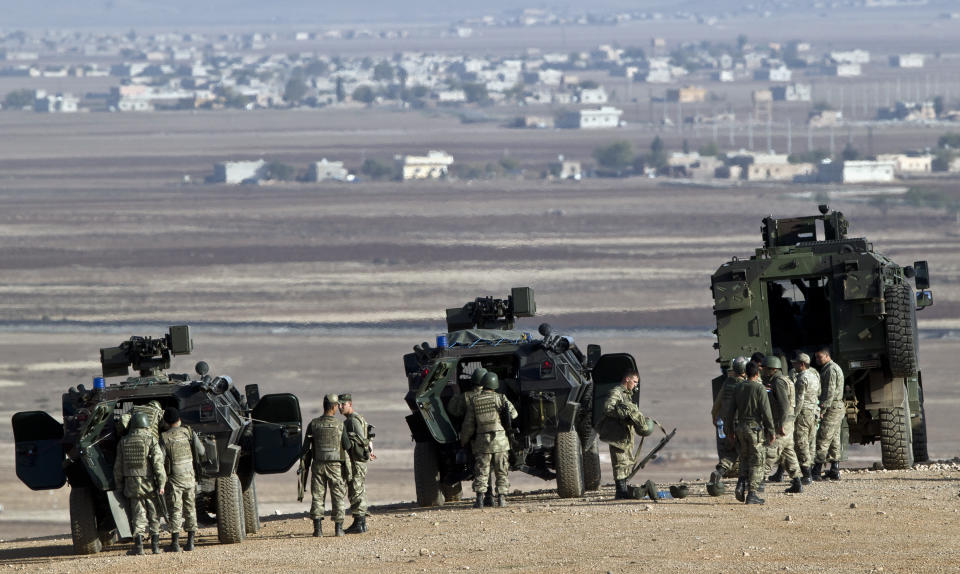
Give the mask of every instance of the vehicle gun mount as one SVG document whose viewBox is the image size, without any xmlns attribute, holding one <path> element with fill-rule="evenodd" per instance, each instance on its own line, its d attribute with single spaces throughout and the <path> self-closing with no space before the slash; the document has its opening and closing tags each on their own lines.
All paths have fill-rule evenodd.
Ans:
<svg viewBox="0 0 960 574">
<path fill-rule="evenodd" d="M 511 290 L 511 295 L 506 299 L 496 299 L 491 296 L 479 297 L 460 308 L 447 308 L 446 313 L 447 327 L 449 332 L 471 329 L 513 329 L 516 318 L 531 317 L 535 316 L 536 308 L 533 289 L 529 287 L 516 287 Z"/>
<path fill-rule="evenodd" d="M 189 325 L 170 326 L 168 333 L 160 338 L 133 336 L 116 347 L 100 348 L 102 371 L 104 377 L 127 376 L 131 366 L 143 377 L 156 375 L 170 367 L 171 356 L 190 354 L 194 350 Z"/>
</svg>

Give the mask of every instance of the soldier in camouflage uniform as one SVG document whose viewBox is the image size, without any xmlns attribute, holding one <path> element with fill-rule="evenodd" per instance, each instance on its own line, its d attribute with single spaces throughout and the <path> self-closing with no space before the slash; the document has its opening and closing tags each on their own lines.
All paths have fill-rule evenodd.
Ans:
<svg viewBox="0 0 960 574">
<path fill-rule="evenodd" d="M 377 459 L 373 452 L 373 444 L 369 435 L 369 428 L 364 418 L 354 410 L 352 402 L 352 395 L 348 393 L 339 394 L 340 412 L 345 417 L 344 430 L 350 440 L 350 446 L 347 452 L 347 459 L 344 464 L 349 500 L 353 522 L 350 527 L 346 529 L 345 533 L 367 533 L 366 519 L 367 513 L 367 501 L 365 489 L 365 480 L 368 462 Z"/>
<path fill-rule="evenodd" d="M 616 488 L 615 499 L 631 498 L 627 482 L 627 478 L 633 470 L 635 464 L 633 446 L 635 435 L 648 436 L 653 432 L 653 421 L 643 414 L 632 399 L 634 391 L 639 383 L 639 373 L 631 370 L 625 373 L 620 384 L 612 390 L 604 405 L 603 415 L 605 428 L 616 428 L 613 434 L 603 433 L 609 445 Z"/>
<path fill-rule="evenodd" d="M 727 434 L 731 439 L 735 439 L 739 445 L 741 474 L 748 484 L 748 491 L 745 497 L 738 484 L 737 499 L 750 504 L 763 504 L 764 500 L 758 497 L 756 493 L 764 479 L 764 469 L 765 445 L 772 444 L 774 437 L 774 423 L 766 390 L 760 382 L 758 365 L 751 361 L 746 367 L 747 380 L 737 388 L 733 401 L 727 405 L 722 413 L 725 425 L 737 420 L 735 434 Z"/>
<path fill-rule="evenodd" d="M 840 480 L 839 463 L 841 452 L 840 438 L 842 421 L 845 414 L 845 407 L 843 399 L 844 385 L 844 375 L 839 365 L 832 361 L 829 349 L 825 348 L 816 353 L 817 360 L 821 367 L 820 373 L 821 385 L 820 403 L 821 415 L 820 427 L 817 436 L 817 446 L 814 466 L 811 472 L 813 481 L 822 480 L 821 474 L 824 463 L 830 462 L 830 468 L 825 477 L 835 480 Z"/>
<path fill-rule="evenodd" d="M 723 429 L 723 435 L 734 432 L 734 426 L 727 426 L 720 415 L 725 405 L 733 401 L 737 387 L 745 380 L 745 374 L 746 365 L 750 360 L 746 357 L 738 357 L 731 362 L 731 370 L 721 386 L 711 412 L 711 423 L 718 426 L 718 437 L 717 441 L 719 460 L 715 471 L 711 472 L 710 483 L 722 494 L 722 478 L 731 471 L 739 456 L 735 444 L 731 444 L 725 436 L 721 437 L 719 430 Z"/>
<path fill-rule="evenodd" d="M 342 422 L 335 417 L 339 407 L 337 394 L 327 394 L 323 401 L 324 415 L 311 420 L 305 436 L 302 456 L 312 450 L 311 483 L 312 504 L 310 512 L 314 527 L 313 536 L 320 537 L 322 533 L 321 527 L 324 511 L 324 503 L 328 487 L 331 494 L 331 517 L 335 524 L 335 536 L 344 536 L 343 524 L 346 502 L 346 489 L 343 478 L 343 467 L 346 460 L 346 451 L 351 446 Z"/>
<path fill-rule="evenodd" d="M 795 382 L 797 398 L 797 416 L 795 425 L 794 440 L 797 458 L 801 468 L 801 483 L 810 485 L 811 479 L 811 466 L 814 461 L 816 427 L 819 410 L 820 380 L 819 373 L 814 369 L 810 368 L 810 357 L 804 353 L 798 353 L 794 361 L 796 376 Z"/>
<path fill-rule="evenodd" d="M 454 424 L 459 434 L 462 430 L 462 425 L 468 409 L 472 407 L 472 401 L 482 390 L 482 381 L 484 376 L 488 371 L 484 367 L 479 367 L 471 373 L 470 389 L 461 389 L 461 392 L 451 398 L 447 405 L 446 409 L 451 418 L 451 422 Z M 485 506 L 494 506 L 494 493 L 495 477 L 491 469 L 490 479 L 488 481 L 488 490 L 483 501 Z"/>
<path fill-rule="evenodd" d="M 184 549 L 188 551 L 194 550 L 197 525 L 195 502 L 196 492 L 196 484 L 194 461 L 205 454 L 205 449 L 191 429 L 181 424 L 179 410 L 170 406 L 164 412 L 164 420 L 171 428 L 162 434 L 162 438 L 169 470 L 169 482 L 166 492 L 169 525 L 172 538 L 168 551 L 180 552 L 179 539 L 181 527 L 187 532 L 187 541 Z"/>
<path fill-rule="evenodd" d="M 794 448 L 794 426 L 796 415 L 796 392 L 793 380 L 783 374 L 780 358 L 773 356 L 764 357 L 762 365 L 763 376 L 770 385 L 772 399 L 771 404 L 776 434 L 774 442 L 766 449 L 766 467 L 771 469 L 774 464 L 779 465 L 776 473 L 768 479 L 772 482 L 780 482 L 785 469 L 791 478 L 791 485 L 787 493 L 802 493 L 801 473 Z"/>
<path fill-rule="evenodd" d="M 158 494 L 162 496 L 167 478 L 164 468 L 164 456 L 159 444 L 150 429 L 151 422 L 146 414 L 138 413 L 131 418 L 129 434 L 122 438 L 118 445 L 114 466 L 114 475 L 116 490 L 120 492 L 128 499 L 132 518 L 131 526 L 135 537 L 135 546 L 131 554 L 143 555 L 143 534 L 149 529 L 153 554 L 159 553 L 159 521 L 154 497 Z"/>
<path fill-rule="evenodd" d="M 499 387 L 499 376 L 493 372 L 487 372 L 483 377 L 483 391 L 472 399 L 472 408 L 468 408 L 461 432 L 461 446 L 471 445 L 475 460 L 473 489 L 476 495 L 474 508 L 483 508 L 483 498 L 488 488 L 491 466 L 496 478 L 497 506 L 506 506 L 506 494 L 509 489 L 509 441 L 501 419 L 503 412 L 509 417 L 509 422 L 519 417 L 517 411 L 507 398 L 496 391 Z"/>
</svg>

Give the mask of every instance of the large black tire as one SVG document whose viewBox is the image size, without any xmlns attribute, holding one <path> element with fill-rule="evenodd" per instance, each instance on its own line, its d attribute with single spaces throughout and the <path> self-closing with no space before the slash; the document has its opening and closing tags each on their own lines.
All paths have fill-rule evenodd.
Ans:
<svg viewBox="0 0 960 574">
<path fill-rule="evenodd" d="M 913 436 L 913 448 L 914 462 L 925 462 L 930 460 L 927 447 L 927 425 L 923 400 L 923 393 L 922 388 L 919 391 L 919 415 L 914 418 L 912 426 Z"/>
<path fill-rule="evenodd" d="M 438 456 L 435 445 L 425 442 L 416 442 L 414 450 L 414 467 L 416 495 L 418 505 L 422 507 L 440 506 L 444 504 L 444 496 L 440 488 L 439 477 L 439 465 Z"/>
<path fill-rule="evenodd" d="M 597 491 L 600 487 L 602 478 L 601 471 L 599 442 L 595 433 L 593 433 L 592 440 L 588 442 L 583 451 L 582 457 L 583 465 L 584 489 L 587 491 Z"/>
<path fill-rule="evenodd" d="M 101 551 L 102 546 L 97 526 L 95 506 L 92 493 L 87 487 L 73 487 L 70 492 L 69 499 L 72 541 L 75 554 L 95 554 Z"/>
<path fill-rule="evenodd" d="M 227 477 L 218 478 L 216 482 L 217 526 L 219 542 L 223 544 L 241 543 L 245 538 L 245 523 L 243 509 L 243 500 L 242 491 L 239 479 L 235 473 Z"/>
<path fill-rule="evenodd" d="M 904 389 L 904 398 L 900 406 L 891 408 L 881 408 L 879 412 L 881 431 L 881 447 L 882 463 L 885 469 L 910 469 L 913 465 L 912 433 L 909 400 Z"/>
<path fill-rule="evenodd" d="M 258 498 L 256 486 L 256 479 L 253 475 L 247 488 L 243 490 L 242 496 L 243 502 L 243 509 L 246 534 L 253 534 L 257 533 L 260 527 L 260 522 L 258 504 Z"/>
<path fill-rule="evenodd" d="M 914 304 L 912 290 L 908 284 L 891 285 L 884 290 L 885 306 L 887 315 L 885 324 L 887 340 L 887 353 L 891 373 L 894 378 L 913 377 L 917 370 L 917 359 L 915 345 L 912 309 Z"/>
<path fill-rule="evenodd" d="M 575 498 L 582 497 L 584 492 L 583 460 L 581 444 L 576 429 L 565 432 L 558 432 L 555 447 L 555 459 L 557 487 L 557 491 L 560 498 Z"/>
</svg>

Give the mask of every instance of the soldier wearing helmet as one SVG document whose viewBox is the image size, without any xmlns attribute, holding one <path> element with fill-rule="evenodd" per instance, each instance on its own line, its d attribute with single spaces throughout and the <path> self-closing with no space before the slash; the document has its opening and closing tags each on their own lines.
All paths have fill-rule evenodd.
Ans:
<svg viewBox="0 0 960 574">
<path fill-rule="evenodd" d="M 152 422 L 147 414 L 140 412 L 131 417 L 129 433 L 119 442 L 114 463 L 114 475 L 116 490 L 122 493 L 129 501 L 132 519 L 131 528 L 134 534 L 135 546 L 130 554 L 143 555 L 143 535 L 149 529 L 153 554 L 159 553 L 159 521 L 154 497 L 158 494 L 162 496 L 167 477 L 164 467 L 164 455 L 157 439 L 151 430 Z"/>
<path fill-rule="evenodd" d="M 797 413 L 795 424 L 794 439 L 796 455 L 801 469 L 801 484 L 810 484 L 812 479 L 811 474 L 811 467 L 814 461 L 817 421 L 819 413 L 820 376 L 816 369 L 810 367 L 810 357 L 805 353 L 799 352 L 793 362 L 796 376 L 795 381 L 797 397 L 796 403 Z"/>
<path fill-rule="evenodd" d="M 453 396 L 448 403 L 446 408 L 451 420 L 458 432 L 462 432 L 462 425 L 468 409 L 472 408 L 472 401 L 483 389 L 483 377 L 487 374 L 488 370 L 482 367 L 478 367 L 473 372 L 469 384 L 469 388 L 461 388 L 459 393 Z M 488 489 L 485 495 L 484 502 L 485 506 L 494 506 L 494 492 L 495 478 L 491 471 L 491 477 L 488 481 Z"/>
<path fill-rule="evenodd" d="M 344 429 L 344 423 L 335 417 L 339 409 L 339 397 L 335 394 L 327 394 L 323 400 L 324 414 L 312 420 L 307 428 L 301 458 L 308 453 L 312 454 L 311 476 L 311 489 L 312 501 L 310 513 L 314 525 L 313 536 L 319 538 L 322 534 L 322 524 L 326 492 L 329 488 L 331 495 L 331 516 L 335 525 L 335 536 L 344 536 L 343 524 L 346 504 L 346 488 L 343 478 L 343 466 L 346 461 L 346 452 L 351 446 L 350 440 Z"/>
<path fill-rule="evenodd" d="M 182 425 L 179 410 L 174 407 L 168 407 L 164 413 L 164 421 L 171 427 L 162 435 L 169 471 L 169 484 L 166 490 L 168 517 L 168 524 L 172 539 L 168 550 L 172 552 L 180 552 L 179 538 L 181 527 L 187 532 L 187 540 L 184 549 L 188 551 L 194 550 L 197 525 L 195 504 L 196 488 L 196 480 L 193 462 L 205 454 L 205 449 L 190 427 Z"/>
<path fill-rule="evenodd" d="M 787 472 L 791 478 L 791 485 L 787 493 L 802 493 L 801 473 L 794 448 L 794 428 L 796 404 L 796 392 L 794 382 L 783 373 L 781 359 L 775 356 L 766 356 L 762 362 L 763 380 L 770 389 L 770 400 L 776 436 L 775 440 L 767 447 L 765 468 L 769 469 L 778 464 L 778 469 L 768 480 L 776 483 L 782 480 L 783 472 Z"/>
<path fill-rule="evenodd" d="M 502 420 L 501 414 L 505 412 L 510 422 L 519 417 L 516 409 L 505 396 L 497 392 L 499 388 L 499 377 L 495 372 L 489 371 L 482 378 L 482 391 L 476 395 L 466 413 L 460 438 L 462 447 L 471 444 L 475 460 L 473 489 L 476 495 L 474 508 L 482 508 L 484 494 L 487 490 L 491 467 L 496 477 L 497 506 L 506 506 L 506 494 L 509 488 L 509 461 L 508 456 L 510 445 Z"/>
<path fill-rule="evenodd" d="M 721 414 L 725 421 L 736 421 L 735 434 L 728 434 L 728 440 L 736 439 L 740 456 L 740 475 L 742 479 L 738 485 L 736 495 L 738 500 L 751 504 L 763 504 L 764 500 L 758 497 L 757 493 L 763 480 L 764 445 L 772 443 L 774 436 L 774 426 L 767 393 L 760 381 L 758 364 L 751 361 L 745 368 L 746 380 L 736 388 L 734 400 L 724 406 L 724 410 Z"/>
<path fill-rule="evenodd" d="M 616 488 L 615 499 L 631 498 L 630 490 L 627 479 L 635 464 L 633 449 L 635 435 L 648 436 L 653 431 L 653 422 L 640 411 L 633 399 L 634 391 L 639 383 L 639 374 L 633 370 L 629 370 L 624 373 L 620 384 L 612 390 L 604 405 L 603 415 L 604 421 L 601 439 L 609 443 Z"/>
<path fill-rule="evenodd" d="M 733 400 L 737 386 L 745 380 L 745 374 L 746 366 L 749 361 L 747 357 L 741 356 L 734 359 L 731 363 L 731 368 L 726 379 L 722 382 L 711 412 L 711 423 L 717 426 L 717 444 L 719 460 L 715 470 L 711 474 L 709 484 L 712 485 L 711 494 L 717 496 L 723 493 L 724 489 L 722 479 L 733 467 L 739 456 L 736 448 L 736 444 L 726 439 L 727 434 L 733 434 L 735 427 L 735 421 L 725 421 L 719 416 L 726 404 Z"/>
</svg>

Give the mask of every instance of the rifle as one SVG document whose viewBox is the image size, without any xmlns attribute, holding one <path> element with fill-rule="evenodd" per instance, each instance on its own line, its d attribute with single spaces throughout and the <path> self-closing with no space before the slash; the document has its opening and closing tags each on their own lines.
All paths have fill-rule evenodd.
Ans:
<svg viewBox="0 0 960 574">
<path fill-rule="evenodd" d="M 312 448 L 309 448 L 301 455 L 299 465 L 297 471 L 297 486 L 298 490 L 297 501 L 302 502 L 306 488 L 313 455 Z"/>
<path fill-rule="evenodd" d="M 158 509 L 169 529 L 171 522 L 171 518 L 166 504 L 165 495 L 159 493 L 160 488 L 164 485 L 159 485 L 155 487 L 154 492 L 156 496 L 157 509 Z"/>
<path fill-rule="evenodd" d="M 625 480 L 629 480 L 650 461 L 656 458 L 659 452 L 674 436 L 676 432 L 676 427 L 668 434 L 663 427 L 658 422 L 654 420 L 654 422 L 664 434 L 664 436 L 643 459 L 637 462 L 631 472 Z M 635 455 L 638 456 L 643 444 L 643 438 L 642 436 Z"/>
</svg>

